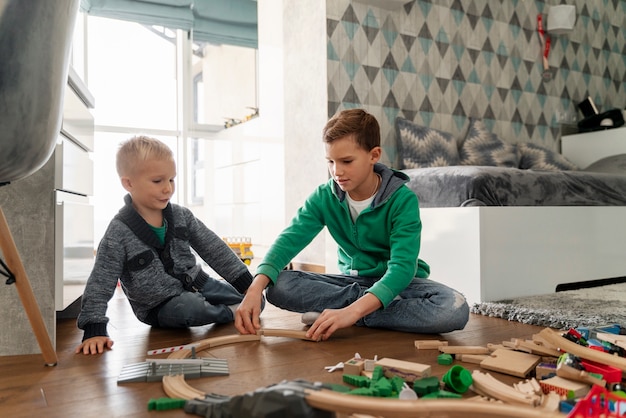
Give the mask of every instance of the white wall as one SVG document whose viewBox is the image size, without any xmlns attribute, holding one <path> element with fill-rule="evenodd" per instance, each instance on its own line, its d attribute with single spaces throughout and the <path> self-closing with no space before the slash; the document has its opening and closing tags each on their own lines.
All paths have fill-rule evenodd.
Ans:
<svg viewBox="0 0 626 418">
<path fill-rule="evenodd" d="M 285 60 L 284 64 L 285 100 L 285 196 L 285 210 L 289 221 L 310 193 L 320 184 L 328 180 L 328 172 L 322 140 L 322 130 L 328 118 L 327 65 L 326 2 L 319 0 L 293 1 L 285 0 L 283 14 Z M 325 234 L 321 235 L 297 257 L 297 261 L 321 265 L 325 265 Z"/>
<path fill-rule="evenodd" d="M 204 217 L 212 229 L 224 236 L 251 236 L 255 257 L 260 258 L 314 188 L 328 178 L 321 137 L 321 131 L 327 119 L 326 34 L 325 2 L 317 0 L 289 1 L 276 0 L 258 2 L 259 38 L 259 117 L 218 133 L 215 140 L 207 140 L 207 188 Z M 323 265 L 325 261 L 324 236 L 322 236 L 299 256 L 297 261 Z"/>
</svg>

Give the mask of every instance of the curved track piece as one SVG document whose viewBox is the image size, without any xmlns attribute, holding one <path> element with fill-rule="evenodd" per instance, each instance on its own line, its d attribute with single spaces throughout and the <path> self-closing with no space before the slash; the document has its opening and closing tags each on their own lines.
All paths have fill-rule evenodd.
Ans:
<svg viewBox="0 0 626 418">
<path fill-rule="evenodd" d="M 532 394 L 525 394 L 506 384 L 498 380 L 489 374 L 474 370 L 472 373 L 473 385 L 479 392 L 493 398 L 501 400 L 509 403 L 526 405 L 535 407 L 540 404 L 541 400 L 540 396 Z"/>
<path fill-rule="evenodd" d="M 472 417 L 495 418 L 564 418 L 563 414 L 548 412 L 544 410 L 519 405 L 511 405 L 496 403 L 478 402 L 471 400 L 454 400 L 436 399 L 412 400 L 402 400 L 386 398 L 373 398 L 351 395 L 325 390 L 316 391 L 305 390 L 306 400 L 309 405 L 324 410 L 348 414 L 359 413 L 377 416 L 387 416 L 397 418 L 436 417 L 441 418 L 446 417 L 451 418 L 455 417 L 462 418 Z"/>
<path fill-rule="evenodd" d="M 206 395 L 205 393 L 188 385 L 185 380 L 183 375 L 171 376 L 163 376 L 163 387 L 166 394 L 171 398 L 185 399 L 188 400 L 200 398 L 204 398 Z"/>
<path fill-rule="evenodd" d="M 396 418 L 434 417 L 441 418 L 465 418 L 469 416 L 478 416 L 488 418 L 564 418 L 563 414 L 548 411 L 518 404 L 514 405 L 478 402 L 471 400 L 446 400 L 442 399 L 420 400 L 404 400 L 385 398 L 370 398 L 335 392 L 325 389 L 318 390 L 304 388 L 303 393 L 306 403 L 314 408 L 337 413 L 353 414 L 357 413 L 378 416 L 392 416 Z M 263 329 L 256 335 L 236 335 L 206 339 L 194 344 L 197 351 L 227 344 L 261 340 L 261 335 L 268 336 L 288 337 L 308 340 L 304 331 L 279 330 L 274 329 Z M 182 375 L 163 377 L 163 387 L 166 394 L 171 397 L 189 400 L 200 399 L 210 395 L 188 385 Z M 185 349 L 170 354 L 168 358 L 188 358 L 192 350 Z"/>
<path fill-rule="evenodd" d="M 193 343 L 196 352 L 216 347 L 218 346 L 251 341 L 260 341 L 261 336 L 257 334 L 255 335 L 234 335 L 210 338 Z M 170 359 L 184 359 L 191 356 L 191 349 L 183 349 L 172 353 L 167 357 Z"/>
</svg>

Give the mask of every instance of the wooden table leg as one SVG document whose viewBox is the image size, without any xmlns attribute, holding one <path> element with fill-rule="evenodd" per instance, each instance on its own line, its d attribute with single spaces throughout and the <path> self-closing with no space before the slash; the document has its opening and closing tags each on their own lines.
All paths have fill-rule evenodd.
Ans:
<svg viewBox="0 0 626 418">
<path fill-rule="evenodd" d="M 57 363 L 57 356 L 48 333 L 38 304 L 36 300 L 30 283 L 25 270 L 2 209 L 0 207 L 0 249 L 6 261 L 6 264 L 15 277 L 15 283 L 18 293 L 34 332 L 43 355 L 44 361 L 47 366 L 55 366 Z"/>
</svg>

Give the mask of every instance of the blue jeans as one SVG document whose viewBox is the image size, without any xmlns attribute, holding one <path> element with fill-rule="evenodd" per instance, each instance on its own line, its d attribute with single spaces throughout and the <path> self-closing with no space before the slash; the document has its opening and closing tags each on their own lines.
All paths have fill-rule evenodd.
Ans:
<svg viewBox="0 0 626 418">
<path fill-rule="evenodd" d="M 469 307 L 464 297 L 458 292 L 440 283 L 426 279 L 414 278 L 410 283 L 386 308 L 378 310 L 360 319 L 355 325 L 378 328 L 384 328 L 406 332 L 436 334 L 463 329 L 469 318 Z M 280 308 L 301 313 L 308 312 L 321 312 L 325 309 L 339 309 L 349 305 L 361 297 L 379 279 L 341 275 L 330 275 L 299 271 L 286 270 L 280 273 L 275 285 L 267 287 L 267 301 Z"/>
<path fill-rule="evenodd" d="M 232 322 L 234 318 L 233 311 L 228 307 L 242 302 L 243 295 L 227 282 L 208 277 L 208 281 L 199 292 L 184 291 L 179 295 L 172 298 L 161 307 L 158 313 L 158 326 L 166 328 L 182 328 L 216 323 L 218 324 Z"/>
</svg>

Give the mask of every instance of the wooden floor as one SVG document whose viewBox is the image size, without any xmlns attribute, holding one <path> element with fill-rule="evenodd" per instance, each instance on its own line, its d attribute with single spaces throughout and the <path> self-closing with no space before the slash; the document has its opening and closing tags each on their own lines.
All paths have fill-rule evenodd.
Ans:
<svg viewBox="0 0 626 418">
<path fill-rule="evenodd" d="M 115 341 L 114 349 L 101 355 L 87 356 L 74 354 L 75 347 L 80 343 L 82 331 L 78 330 L 73 319 L 58 319 L 57 352 L 59 361 L 56 367 L 45 367 L 41 355 L 0 357 L 0 417 L 101 417 L 105 416 L 126 417 L 190 417 L 183 411 L 147 411 L 148 400 L 165 396 L 160 382 L 118 384 L 117 379 L 124 365 L 145 361 L 147 350 L 185 344 L 216 336 L 237 334 L 233 325 L 199 327 L 187 330 L 169 330 L 153 329 L 136 320 L 124 295 L 119 291 L 109 304 L 110 334 Z M 514 338 L 527 338 L 544 328 L 471 314 L 470 321 L 464 330 L 442 335 L 421 335 L 355 327 L 338 331 L 329 341 L 319 343 L 275 337 L 263 337 L 262 341 L 234 344 L 202 352 L 198 355 L 228 359 L 230 375 L 188 380 L 191 385 L 204 391 L 228 395 L 236 395 L 288 379 L 303 378 L 310 381 L 341 383 L 341 372 L 328 373 L 323 367 L 352 358 L 357 351 L 363 358 L 388 357 L 432 365 L 433 375 L 441 377 L 450 366 L 438 366 L 436 360 L 437 350 L 417 351 L 414 346 L 415 339 L 445 339 L 452 345 L 484 345 Z M 303 329 L 299 315 L 280 310 L 268 304 L 262 316 L 264 328 Z M 518 378 L 491 373 L 507 383 L 518 382 Z M 462 363 L 466 368 L 473 369 L 472 365 Z"/>
</svg>

